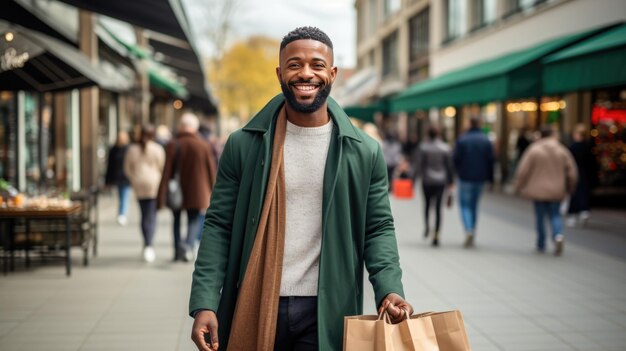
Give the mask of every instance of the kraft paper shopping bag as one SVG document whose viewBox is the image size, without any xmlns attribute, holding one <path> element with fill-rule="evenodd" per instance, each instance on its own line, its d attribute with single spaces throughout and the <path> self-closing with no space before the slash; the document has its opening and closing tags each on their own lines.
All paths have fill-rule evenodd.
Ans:
<svg viewBox="0 0 626 351">
<path fill-rule="evenodd" d="M 447 312 L 429 312 L 415 315 L 397 324 L 391 324 L 385 311 L 380 316 L 370 315 L 344 317 L 344 351 L 467 351 L 471 350 L 460 311 L 449 311 Z"/>
</svg>

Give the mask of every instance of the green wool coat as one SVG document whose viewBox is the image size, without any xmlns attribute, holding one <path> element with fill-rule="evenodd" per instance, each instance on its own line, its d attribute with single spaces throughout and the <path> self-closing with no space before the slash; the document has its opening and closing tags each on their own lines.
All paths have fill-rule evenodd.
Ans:
<svg viewBox="0 0 626 351">
<path fill-rule="evenodd" d="M 386 295 L 393 292 L 404 297 L 393 219 L 389 204 L 387 172 L 380 144 L 352 125 L 345 113 L 334 100 L 328 97 L 328 108 L 334 125 L 324 173 L 322 219 L 322 243 L 319 270 L 318 299 L 318 329 L 320 350 L 342 350 L 344 316 L 362 314 L 363 298 L 363 262 L 368 272 L 378 306 Z M 195 266 L 189 306 L 190 313 L 199 309 L 208 309 L 218 312 L 220 349 L 226 349 L 238 293 L 254 241 L 269 173 L 275 118 L 284 101 L 282 94 L 273 98 L 243 129 L 231 134 L 226 144 L 220 161 L 217 178 L 204 224 L 202 238 Z"/>
</svg>

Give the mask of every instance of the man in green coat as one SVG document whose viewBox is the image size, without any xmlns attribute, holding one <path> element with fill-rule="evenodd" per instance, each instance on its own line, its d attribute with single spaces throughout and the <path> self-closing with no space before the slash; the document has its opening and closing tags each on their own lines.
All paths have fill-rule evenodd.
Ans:
<svg viewBox="0 0 626 351">
<path fill-rule="evenodd" d="M 281 43 L 279 67 L 275 70 L 283 92 L 275 97 L 243 128 L 230 136 L 223 151 L 196 261 L 189 306 L 190 315 L 195 318 L 191 337 L 200 350 L 234 349 L 238 350 L 340 350 L 342 346 L 344 316 L 363 314 L 363 266 L 367 269 L 379 311 L 386 311 L 395 324 L 414 312 L 404 298 L 394 225 L 389 203 L 386 167 L 380 145 L 351 124 L 343 110 L 328 96 L 338 69 L 334 66 L 332 43 L 326 34 L 314 27 L 300 27 L 287 34 Z"/>
</svg>

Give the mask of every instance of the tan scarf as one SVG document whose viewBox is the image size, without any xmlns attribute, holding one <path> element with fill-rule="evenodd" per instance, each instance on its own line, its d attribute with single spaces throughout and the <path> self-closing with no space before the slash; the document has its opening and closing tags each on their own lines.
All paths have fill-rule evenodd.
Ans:
<svg viewBox="0 0 626 351">
<path fill-rule="evenodd" d="M 282 272 L 284 248 L 286 212 L 285 183 L 283 154 L 287 120 L 284 106 L 278 114 L 273 144 L 271 167 L 264 202 L 254 243 L 236 305 L 229 340 L 228 349 L 245 351 L 254 350 L 274 350 L 274 345 Z"/>
</svg>

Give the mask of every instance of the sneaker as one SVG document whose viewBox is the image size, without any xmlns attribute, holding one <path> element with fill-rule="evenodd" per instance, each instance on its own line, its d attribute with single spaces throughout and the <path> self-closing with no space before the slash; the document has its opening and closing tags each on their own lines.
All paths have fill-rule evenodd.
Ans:
<svg viewBox="0 0 626 351">
<path fill-rule="evenodd" d="M 439 233 L 437 232 L 435 232 L 433 237 L 432 246 L 434 247 L 438 247 L 439 245 Z"/>
<path fill-rule="evenodd" d="M 145 262 L 150 263 L 154 262 L 156 257 L 154 249 L 150 246 L 148 246 L 144 248 L 143 253 L 143 258 Z"/>
<path fill-rule="evenodd" d="M 555 250 L 554 252 L 555 256 L 559 256 L 562 255 L 564 243 L 564 236 L 561 234 L 557 234 L 555 237 Z"/>
<path fill-rule="evenodd" d="M 576 217 L 572 216 L 568 216 L 570 217 L 567 217 L 565 223 L 568 228 L 571 228 L 576 226 L 577 221 Z"/>
<path fill-rule="evenodd" d="M 186 249 L 184 255 L 184 261 L 187 262 L 192 262 L 194 261 L 194 257 L 193 252 L 191 249 Z"/>
<path fill-rule="evenodd" d="M 468 233 L 466 236 L 466 241 L 465 239 L 464 246 L 465 248 L 469 248 L 474 246 L 474 237 L 473 233 Z"/>
<path fill-rule="evenodd" d="M 589 218 L 590 214 L 589 211 L 582 211 L 579 216 L 579 221 L 580 223 L 583 227 L 587 225 Z"/>
<path fill-rule="evenodd" d="M 127 217 L 124 215 L 118 215 L 117 218 L 117 223 L 122 226 L 125 226 L 127 223 Z"/>
</svg>

